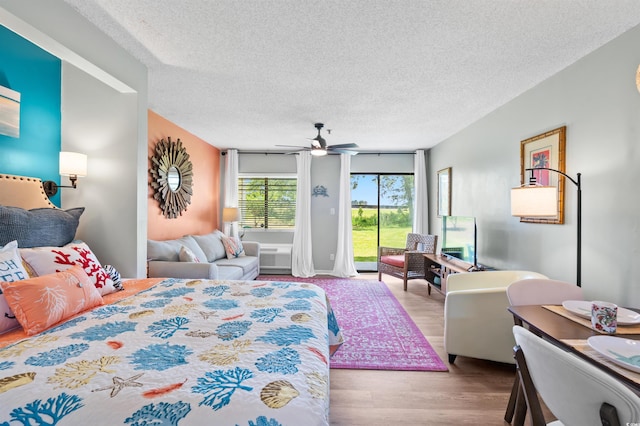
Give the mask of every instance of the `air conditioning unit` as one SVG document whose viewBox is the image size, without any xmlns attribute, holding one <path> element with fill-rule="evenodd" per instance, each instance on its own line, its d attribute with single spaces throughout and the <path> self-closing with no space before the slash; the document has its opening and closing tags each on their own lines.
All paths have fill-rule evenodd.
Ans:
<svg viewBox="0 0 640 426">
<path fill-rule="evenodd" d="M 266 273 L 268 272 L 283 271 L 287 272 L 291 270 L 291 262 L 292 244 L 265 244 L 261 243 L 260 248 L 260 268 Z"/>
</svg>

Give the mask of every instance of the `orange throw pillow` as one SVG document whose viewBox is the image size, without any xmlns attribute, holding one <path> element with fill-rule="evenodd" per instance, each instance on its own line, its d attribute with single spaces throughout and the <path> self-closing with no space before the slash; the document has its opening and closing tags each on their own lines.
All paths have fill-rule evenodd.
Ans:
<svg viewBox="0 0 640 426">
<path fill-rule="evenodd" d="M 102 297 L 87 274 L 80 265 L 76 265 L 66 270 L 56 273 L 14 282 L 0 282 L 0 286 L 6 299 L 16 318 L 23 328 L 27 335 L 33 335 L 45 330 L 52 326 L 81 312 L 104 303 Z"/>
</svg>

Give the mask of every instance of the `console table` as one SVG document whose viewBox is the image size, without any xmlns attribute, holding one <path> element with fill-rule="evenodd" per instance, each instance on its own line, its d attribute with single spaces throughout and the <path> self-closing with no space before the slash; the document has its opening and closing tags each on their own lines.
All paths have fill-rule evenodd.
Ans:
<svg viewBox="0 0 640 426">
<path fill-rule="evenodd" d="M 458 259 L 453 259 L 449 257 L 437 254 L 424 254 L 425 266 L 425 279 L 428 284 L 428 293 L 430 296 L 432 287 L 437 291 L 446 296 L 446 282 L 448 274 L 466 272 L 473 270 L 473 265 Z"/>
</svg>

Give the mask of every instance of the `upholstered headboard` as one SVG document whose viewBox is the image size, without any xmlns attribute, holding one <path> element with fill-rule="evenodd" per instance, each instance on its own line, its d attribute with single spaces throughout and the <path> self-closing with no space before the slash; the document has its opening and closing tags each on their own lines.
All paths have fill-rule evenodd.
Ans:
<svg viewBox="0 0 640 426">
<path fill-rule="evenodd" d="M 4 174 L 0 174 L 0 205 L 19 207 L 27 210 L 37 208 L 57 208 L 54 204 L 50 202 L 44 190 L 41 179 L 37 178 Z"/>
</svg>

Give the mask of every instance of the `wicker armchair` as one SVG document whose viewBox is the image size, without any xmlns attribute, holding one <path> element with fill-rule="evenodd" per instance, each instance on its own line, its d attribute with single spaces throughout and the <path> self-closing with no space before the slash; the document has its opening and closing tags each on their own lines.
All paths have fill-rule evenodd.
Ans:
<svg viewBox="0 0 640 426">
<path fill-rule="evenodd" d="M 380 281 L 382 273 L 403 279 L 404 286 L 404 290 L 407 291 L 407 281 L 410 279 L 425 279 L 425 262 L 423 254 L 428 253 L 435 253 L 437 244 L 437 235 L 427 235 L 412 233 L 408 233 L 405 248 L 379 247 L 377 260 L 378 278 Z"/>
</svg>

